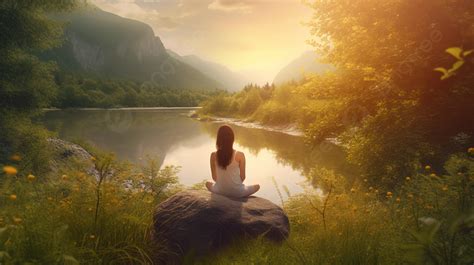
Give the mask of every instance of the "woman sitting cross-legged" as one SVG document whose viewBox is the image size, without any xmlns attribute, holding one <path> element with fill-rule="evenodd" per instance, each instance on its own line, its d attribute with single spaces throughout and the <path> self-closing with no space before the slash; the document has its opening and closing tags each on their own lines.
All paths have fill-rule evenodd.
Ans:
<svg viewBox="0 0 474 265">
<path fill-rule="evenodd" d="M 245 157 L 244 153 L 237 151 L 233 149 L 234 135 L 233 130 L 227 125 L 223 125 L 218 130 L 216 142 L 217 151 L 211 153 L 210 162 L 212 177 L 215 183 L 208 181 L 206 184 L 207 189 L 212 192 L 230 197 L 246 197 L 252 195 L 260 189 L 260 185 L 244 185 L 243 182 L 246 178 L 245 169 Z"/>
</svg>

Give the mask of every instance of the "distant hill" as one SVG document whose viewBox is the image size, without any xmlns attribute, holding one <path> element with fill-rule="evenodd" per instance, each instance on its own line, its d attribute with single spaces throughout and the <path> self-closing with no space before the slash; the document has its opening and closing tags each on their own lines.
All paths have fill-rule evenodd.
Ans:
<svg viewBox="0 0 474 265">
<path fill-rule="evenodd" d="M 279 72 L 274 79 L 273 83 L 277 85 L 294 80 L 295 81 L 300 81 L 306 74 L 315 73 L 322 73 L 328 70 L 332 69 L 332 66 L 325 64 L 320 63 L 317 61 L 318 57 L 316 53 L 312 51 L 306 51 L 301 55 L 297 58 L 292 61 Z"/>
<path fill-rule="evenodd" d="M 208 89 L 223 88 L 220 83 L 202 73 L 188 64 L 169 55 L 159 37 L 156 37 L 151 27 L 145 23 L 121 17 L 94 7 L 89 7 L 66 14 L 55 15 L 52 17 L 66 23 L 64 44 L 59 48 L 42 55 L 42 58 L 57 61 L 61 69 L 68 71 L 75 71 L 107 78 L 114 78 L 141 81 L 152 81 L 160 86 L 169 88 Z"/>
<path fill-rule="evenodd" d="M 173 57 L 197 69 L 209 77 L 214 79 L 222 84 L 225 89 L 231 91 L 236 91 L 242 89 L 248 82 L 242 76 L 237 73 L 233 72 L 225 66 L 220 64 L 204 60 L 199 57 L 195 55 L 189 55 L 181 56 L 175 52 L 168 49 L 168 54 Z"/>
</svg>

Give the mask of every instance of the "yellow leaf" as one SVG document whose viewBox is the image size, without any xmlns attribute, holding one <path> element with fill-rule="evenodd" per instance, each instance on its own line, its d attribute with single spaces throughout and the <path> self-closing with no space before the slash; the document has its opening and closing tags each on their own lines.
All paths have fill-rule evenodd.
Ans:
<svg viewBox="0 0 474 265">
<path fill-rule="evenodd" d="M 464 51 L 463 53 L 464 58 L 465 57 L 473 52 L 474 52 L 474 50 L 470 50 L 468 51 Z"/>
<path fill-rule="evenodd" d="M 449 71 L 449 72 L 453 72 L 459 69 L 464 63 L 464 61 L 456 61 L 458 62 L 454 63 L 452 67 Z"/>
<path fill-rule="evenodd" d="M 461 53 L 462 53 L 462 49 L 458 47 L 452 47 L 447 49 L 446 48 L 446 52 L 449 54 L 450 54 L 459 60 L 462 60 Z"/>
<path fill-rule="evenodd" d="M 448 73 L 447 69 L 440 67 L 436 68 L 433 70 L 436 71 L 443 73 L 445 75 L 449 74 Z"/>
</svg>

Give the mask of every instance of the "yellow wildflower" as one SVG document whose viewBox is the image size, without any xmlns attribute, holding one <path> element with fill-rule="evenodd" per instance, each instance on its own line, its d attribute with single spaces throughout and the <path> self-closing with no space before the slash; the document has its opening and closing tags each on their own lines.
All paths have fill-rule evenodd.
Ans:
<svg viewBox="0 0 474 265">
<path fill-rule="evenodd" d="M 34 181 L 36 177 L 34 175 L 30 174 L 27 176 L 28 181 Z"/>
<path fill-rule="evenodd" d="M 425 166 L 425 170 L 429 171 L 430 169 L 431 171 L 431 166 L 427 165 Z"/>
<path fill-rule="evenodd" d="M 68 176 L 66 175 L 62 175 L 61 179 L 62 177 L 62 180 L 67 180 Z"/>
<path fill-rule="evenodd" d="M 16 201 L 17 199 L 17 195 L 13 194 L 12 193 L 9 197 L 10 200 L 12 201 Z"/>
<path fill-rule="evenodd" d="M 387 196 L 390 197 L 394 194 L 393 193 L 389 191 L 389 192 L 386 193 Z"/>
<path fill-rule="evenodd" d="M 446 185 L 442 187 L 443 192 L 444 191 L 447 191 L 448 189 L 448 185 L 447 187 Z"/>
<path fill-rule="evenodd" d="M 17 154 L 13 154 L 15 155 L 12 155 L 10 159 L 13 161 L 21 161 L 21 156 Z"/>
<path fill-rule="evenodd" d="M 373 189 L 372 185 L 370 188 L 369 186 L 369 190 L 372 191 Z"/>
<path fill-rule="evenodd" d="M 432 173 L 431 172 L 430 177 L 435 178 L 438 176 L 434 173 Z"/>
<path fill-rule="evenodd" d="M 90 212 L 94 211 L 93 210 L 93 208 L 89 207 L 88 210 Z"/>
<path fill-rule="evenodd" d="M 350 192 L 351 191 L 353 193 L 357 190 L 355 188 L 351 188 Z"/>
<path fill-rule="evenodd" d="M 408 194 L 407 197 L 411 199 L 413 198 L 413 194 Z"/>
<path fill-rule="evenodd" d="M 470 155 L 474 155 L 474 147 L 470 147 L 469 149 L 468 147 L 468 152 Z"/>
<path fill-rule="evenodd" d="M 16 175 L 18 172 L 16 168 L 12 166 L 4 166 L 3 168 L 3 172 L 8 175 Z"/>
<path fill-rule="evenodd" d="M 398 196 L 396 199 L 396 202 L 400 202 L 401 200 Z"/>
<path fill-rule="evenodd" d="M 406 180 L 409 181 L 412 179 L 410 177 L 406 177 Z"/>
<path fill-rule="evenodd" d="M 17 225 L 22 223 L 22 219 L 18 217 L 14 217 L 12 218 L 14 223 L 17 224 Z"/>
<path fill-rule="evenodd" d="M 91 239 L 95 239 L 96 237 L 96 236 L 92 234 L 88 237 Z"/>
</svg>

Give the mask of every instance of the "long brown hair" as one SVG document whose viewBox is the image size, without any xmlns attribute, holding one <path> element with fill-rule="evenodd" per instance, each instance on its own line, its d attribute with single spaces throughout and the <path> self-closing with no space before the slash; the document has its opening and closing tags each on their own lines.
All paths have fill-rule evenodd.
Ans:
<svg viewBox="0 0 474 265">
<path fill-rule="evenodd" d="M 234 133 L 231 127 L 227 125 L 223 125 L 218 128 L 216 143 L 217 153 L 216 151 L 218 165 L 223 168 L 226 169 L 231 162 L 232 157 L 233 153 Z"/>
</svg>

